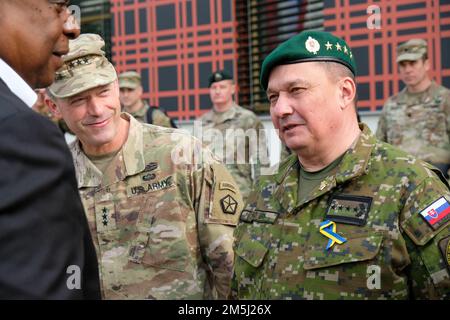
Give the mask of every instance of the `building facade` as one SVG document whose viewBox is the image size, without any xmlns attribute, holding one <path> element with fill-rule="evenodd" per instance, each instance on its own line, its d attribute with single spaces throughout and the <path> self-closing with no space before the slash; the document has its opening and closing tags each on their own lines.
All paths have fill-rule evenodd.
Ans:
<svg viewBox="0 0 450 320">
<path fill-rule="evenodd" d="M 235 98 L 240 104 L 266 115 L 269 107 L 266 98 L 259 85 L 259 71 L 262 60 L 277 45 L 292 35 L 304 29 L 313 29 L 331 31 L 342 37 L 349 43 L 357 62 L 358 74 L 357 78 L 359 99 L 358 108 L 362 114 L 375 115 L 381 110 L 384 101 L 402 88 L 395 60 L 396 48 L 398 44 L 414 37 L 427 39 L 432 67 L 431 76 L 438 82 L 450 88 L 450 0 L 380 0 L 376 1 L 356 0 L 287 0 L 281 1 L 239 0 L 90 0 L 72 2 L 81 6 L 82 32 L 98 32 L 107 39 L 112 60 L 118 71 L 136 70 L 142 74 L 145 97 L 151 104 L 161 106 L 173 117 L 181 122 L 192 120 L 211 108 L 207 78 L 214 70 L 224 68 L 231 71 L 240 86 Z"/>
</svg>

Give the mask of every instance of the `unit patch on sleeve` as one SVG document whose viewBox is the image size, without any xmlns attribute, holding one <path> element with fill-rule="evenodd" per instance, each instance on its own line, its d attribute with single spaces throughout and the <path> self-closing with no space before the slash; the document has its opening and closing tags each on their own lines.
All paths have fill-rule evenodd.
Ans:
<svg viewBox="0 0 450 320">
<path fill-rule="evenodd" d="M 447 200 L 443 197 L 442 197 L 430 204 L 430 205 L 420 212 L 421 215 L 425 220 L 434 230 L 438 230 L 437 229 L 448 221 L 450 217 L 449 212 L 450 214 L 450 205 Z"/>
<path fill-rule="evenodd" d="M 327 212 L 326 219 L 340 223 L 357 225 L 362 226 L 366 224 L 370 209 L 372 201 L 372 197 L 358 196 L 349 195 L 341 194 L 335 194 L 330 197 L 328 208 L 327 207 Z"/>
</svg>

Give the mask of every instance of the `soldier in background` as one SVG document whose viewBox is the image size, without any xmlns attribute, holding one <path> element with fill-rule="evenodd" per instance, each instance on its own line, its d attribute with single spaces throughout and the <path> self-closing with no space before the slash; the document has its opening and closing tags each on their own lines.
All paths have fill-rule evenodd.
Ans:
<svg viewBox="0 0 450 320">
<path fill-rule="evenodd" d="M 50 94 L 47 89 L 36 89 L 35 91 L 38 97 L 37 101 L 35 103 L 32 107 L 32 109 L 52 121 L 62 132 L 64 134 L 69 133 L 67 134 L 74 135 L 67 126 L 63 119 L 59 117 L 52 113 L 49 106 L 49 102 L 50 98 L 47 96 Z"/>
<path fill-rule="evenodd" d="M 53 114 L 45 103 L 45 101 L 46 89 L 36 89 L 33 91 L 35 91 L 37 95 L 37 99 L 35 103 L 33 104 L 32 109 L 38 113 L 49 119 L 54 123 L 57 124 L 59 120 L 59 118 L 58 120 L 54 114 Z"/>
<path fill-rule="evenodd" d="M 85 34 L 70 43 L 70 52 L 63 57 L 64 65 L 57 72 L 55 81 L 49 88 L 55 98 L 51 111 L 61 115 L 78 138 L 70 147 L 76 168 L 79 189 L 93 237 L 101 269 L 100 274 L 103 298 L 108 299 L 198 299 L 225 298 L 228 294 L 233 263 L 232 234 L 243 206 L 241 196 L 233 179 L 222 164 L 193 137 L 178 130 L 142 124 L 132 116 L 120 111 L 119 88 L 116 72 L 111 63 L 106 59 L 102 50 L 104 42 L 99 35 Z"/>
<path fill-rule="evenodd" d="M 345 41 L 326 32 L 304 31 L 281 44 L 265 58 L 261 70 L 261 83 L 269 98 L 272 121 L 284 143 L 296 154 L 281 165 L 277 174 L 264 176 L 250 195 L 235 232 L 235 265 L 232 283 L 232 297 L 243 299 L 450 299 L 450 256 L 450 191 L 439 171 L 430 165 L 388 144 L 378 141 L 363 122 L 358 125 L 355 107 L 356 86 L 355 77 L 356 69 L 352 51 Z"/>
<path fill-rule="evenodd" d="M 400 78 L 406 86 L 400 93 L 391 97 L 385 102 L 383 110 L 379 120 L 376 134 L 379 139 L 398 147 L 411 154 L 438 167 L 448 179 L 448 171 L 450 167 L 450 90 L 434 82 L 428 75 L 430 68 L 430 62 L 428 58 L 427 43 L 421 39 L 412 39 L 398 46 L 397 53 L 397 60 Z"/>
<path fill-rule="evenodd" d="M 213 104 L 213 108 L 198 119 L 202 126 L 203 142 L 208 145 L 219 158 L 221 158 L 238 184 L 245 202 L 254 182 L 261 176 L 261 166 L 269 166 L 267 154 L 267 143 L 263 125 L 259 118 L 251 111 L 239 106 L 232 100 L 235 93 L 236 86 L 230 74 L 223 70 L 214 72 L 209 79 L 210 98 Z M 247 132 L 251 133 L 243 139 L 239 139 Z M 215 135 L 216 131 L 220 134 L 220 139 Z M 251 140 L 252 134 L 255 139 Z M 239 136 L 240 132 L 244 134 Z"/>
<path fill-rule="evenodd" d="M 120 100 L 124 111 L 132 115 L 134 118 L 142 123 L 147 123 L 170 128 L 176 128 L 176 126 L 171 118 L 163 111 L 159 108 L 154 106 L 149 106 L 147 102 L 142 99 L 143 91 L 140 74 L 134 71 L 122 72 L 118 77 L 120 90 Z"/>
</svg>

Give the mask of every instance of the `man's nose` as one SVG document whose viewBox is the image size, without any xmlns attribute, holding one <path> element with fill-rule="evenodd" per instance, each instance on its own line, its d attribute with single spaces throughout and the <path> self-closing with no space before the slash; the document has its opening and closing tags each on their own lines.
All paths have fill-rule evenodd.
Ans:
<svg viewBox="0 0 450 320">
<path fill-rule="evenodd" d="M 276 105 L 273 105 L 271 109 L 275 116 L 282 118 L 288 115 L 292 114 L 293 109 L 292 108 L 289 103 L 289 99 L 284 94 L 280 93 L 275 104 Z"/>
<path fill-rule="evenodd" d="M 98 99 L 95 97 L 90 97 L 90 98 L 88 102 L 88 111 L 90 115 L 97 115 L 95 116 L 101 115 L 103 110 L 103 106 L 100 102 L 100 99 Z"/>
<path fill-rule="evenodd" d="M 73 16 L 68 8 L 66 10 L 67 18 L 63 26 L 63 31 L 66 36 L 70 39 L 74 39 L 78 37 L 80 34 L 80 26 L 74 15 Z"/>
</svg>

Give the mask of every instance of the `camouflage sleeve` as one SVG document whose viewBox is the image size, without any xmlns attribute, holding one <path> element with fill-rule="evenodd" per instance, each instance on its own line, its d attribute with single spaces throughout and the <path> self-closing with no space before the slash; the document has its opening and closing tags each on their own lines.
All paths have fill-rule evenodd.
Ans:
<svg viewBox="0 0 450 320">
<path fill-rule="evenodd" d="M 449 138 L 449 142 L 450 140 L 450 90 L 446 90 L 444 97 L 443 106 L 446 117 L 446 124 L 447 134 Z"/>
<path fill-rule="evenodd" d="M 387 126 L 386 119 L 387 109 L 386 102 L 383 107 L 382 111 L 379 118 L 376 133 L 376 137 L 380 140 L 386 142 L 387 142 Z"/>
<path fill-rule="evenodd" d="M 239 215 L 243 208 L 243 203 L 241 195 L 235 182 L 225 167 L 217 161 L 210 162 L 204 161 L 203 167 L 194 173 L 195 197 L 198 201 L 194 205 L 197 214 L 200 246 L 203 258 L 210 272 L 209 276 L 214 288 L 214 297 L 220 299 L 226 299 L 229 294 L 232 270 L 234 259 L 232 246 L 233 242 L 233 232 L 239 218 Z"/>
<path fill-rule="evenodd" d="M 266 185 L 266 181 L 270 181 L 268 176 L 261 178 L 255 185 L 253 189 L 250 193 L 246 202 L 245 205 L 244 211 L 250 211 L 258 206 L 257 205 L 263 206 L 263 201 L 260 196 L 263 189 Z M 239 222 L 237 226 L 234 231 L 233 238 L 234 238 L 233 245 L 233 250 L 235 254 L 235 260 L 236 258 L 236 252 L 238 244 L 241 239 L 243 235 L 248 234 L 249 223 Z M 237 259 L 234 264 L 230 288 L 230 293 L 228 298 L 231 300 L 235 300 L 239 299 L 239 284 L 238 278 L 236 275 L 236 267 Z"/>
<path fill-rule="evenodd" d="M 415 299 L 450 299 L 450 277 L 449 273 L 450 255 L 450 215 L 446 210 L 450 211 L 449 200 L 450 202 L 450 193 L 446 186 L 436 177 L 429 177 L 420 185 L 415 189 L 407 200 L 401 221 L 401 227 L 406 236 L 404 236 L 408 252 L 410 263 L 406 271 L 410 279 L 410 285 L 411 297 Z"/>
<path fill-rule="evenodd" d="M 258 141 L 256 152 L 252 152 L 253 158 L 251 163 L 253 163 L 252 168 L 252 177 L 253 181 L 257 181 L 261 174 L 264 173 L 264 169 L 268 169 L 270 166 L 270 162 L 268 150 L 267 139 L 264 126 L 261 121 L 257 118 L 255 125 L 255 129 L 257 133 Z M 255 147 L 250 145 L 249 148 Z"/>
</svg>

